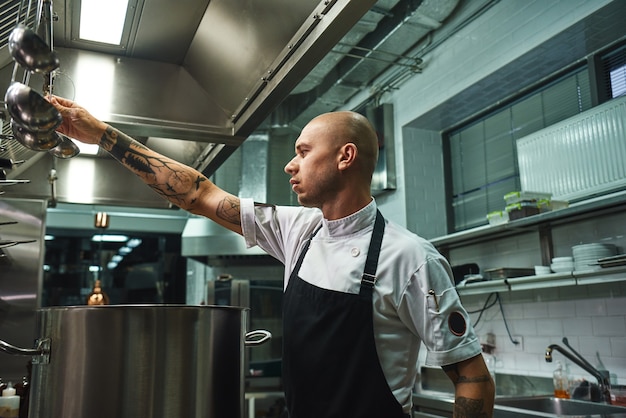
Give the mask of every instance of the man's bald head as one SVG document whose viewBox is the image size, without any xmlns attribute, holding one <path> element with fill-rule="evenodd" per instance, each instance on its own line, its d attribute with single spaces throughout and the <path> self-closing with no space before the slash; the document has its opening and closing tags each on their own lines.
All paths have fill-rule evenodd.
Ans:
<svg viewBox="0 0 626 418">
<path fill-rule="evenodd" d="M 337 146 L 342 146 L 347 143 L 354 143 L 358 150 L 358 163 L 363 173 L 371 179 L 377 163 L 378 157 L 378 138 L 374 129 L 366 117 L 356 112 L 350 111 L 337 111 L 323 114 L 313 119 L 310 123 L 323 123 L 326 125 L 329 138 L 333 140 Z"/>
</svg>

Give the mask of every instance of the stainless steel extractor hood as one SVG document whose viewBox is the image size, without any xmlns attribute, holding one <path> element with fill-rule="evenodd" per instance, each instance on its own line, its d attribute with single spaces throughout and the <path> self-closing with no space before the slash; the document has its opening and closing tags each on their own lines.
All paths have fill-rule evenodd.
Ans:
<svg viewBox="0 0 626 418">
<path fill-rule="evenodd" d="M 205 218 L 195 217 L 187 220 L 182 236 L 181 247 L 181 256 L 194 258 L 199 257 L 220 257 L 237 255 L 248 256 L 267 255 L 264 251 L 257 247 L 246 248 L 244 238 Z"/>
<path fill-rule="evenodd" d="M 134 136 L 167 138 L 201 142 L 207 144 L 205 149 L 192 164 L 208 175 L 250 135 L 272 111 L 341 38 L 374 4 L 375 0 L 301 0 L 297 1 L 269 0 L 261 2 L 249 0 L 187 0 L 180 2 L 165 0 L 138 0 L 130 2 L 133 12 L 129 14 L 132 24 L 125 33 L 121 47 L 105 47 L 80 40 L 78 36 L 78 17 L 80 4 L 79 0 L 58 0 L 53 3 L 53 12 L 57 19 L 53 25 L 54 47 L 58 52 L 61 65 L 54 78 L 54 93 L 74 99 L 98 117 Z M 6 37 L 16 20 L 18 1 L 0 2 L 3 12 L 3 29 L 0 56 L 2 67 L 0 87 L 5 91 L 10 82 L 13 64 L 6 52 Z M 33 75 L 30 82 L 31 87 L 39 89 L 41 76 Z"/>
</svg>

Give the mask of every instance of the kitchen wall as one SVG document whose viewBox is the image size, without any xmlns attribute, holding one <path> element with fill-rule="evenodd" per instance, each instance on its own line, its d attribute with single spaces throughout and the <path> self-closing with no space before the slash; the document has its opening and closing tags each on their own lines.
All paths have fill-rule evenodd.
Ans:
<svg viewBox="0 0 626 418">
<path fill-rule="evenodd" d="M 485 311 L 475 329 L 481 341 L 485 341 L 487 333 L 493 333 L 496 337 L 496 369 L 498 373 L 551 377 L 556 363 L 546 363 L 544 356 L 547 346 L 556 343 L 566 348 L 561 341 L 563 337 L 594 366 L 602 365 L 610 372 L 613 383 L 626 384 L 626 282 L 612 282 L 602 283 L 601 277 L 598 283 L 581 286 L 539 287 L 533 290 L 500 293 L 502 304 L 502 312 L 497 304 Z M 515 267 L 528 267 L 540 264 L 541 256 L 537 243 L 539 239 L 538 233 L 534 231 L 501 239 L 495 239 L 470 247 L 453 250 L 449 256 L 460 264 L 471 261 L 475 262 L 484 269 L 506 266 Z M 626 215 L 621 212 L 565 225 L 554 227 L 552 232 L 555 257 L 572 256 L 572 246 L 584 242 L 601 242 L 616 245 L 623 253 L 626 248 Z M 488 294 L 463 296 L 462 300 L 467 310 L 476 312 L 483 308 Z M 553 358 L 569 364 L 572 377 L 594 381 L 593 377 L 556 351 Z M 522 343 L 520 348 L 511 342 L 503 319 L 505 317 L 511 336 L 522 336 Z M 469 315 L 474 322 L 478 319 L 479 313 Z"/>
<path fill-rule="evenodd" d="M 414 123 L 422 115 L 550 39 L 586 16 L 612 2 L 608 1 L 523 1 L 510 0 L 498 2 L 485 13 L 451 37 L 425 58 L 424 73 L 415 75 L 399 89 L 384 96 L 381 101 L 394 104 L 396 133 L 397 171 L 398 191 L 377 198 L 385 216 L 428 238 L 444 235 L 446 230 L 443 167 L 440 130 Z M 523 336 L 523 351 L 510 344 L 498 305 L 486 312 L 476 328 L 482 338 L 488 331 L 496 334 L 497 372 L 550 377 L 555 364 L 547 364 L 543 358 L 546 346 L 551 343 L 560 343 L 563 336 L 593 364 L 597 364 L 596 351 L 613 378 L 613 383 L 626 384 L 626 286 L 622 283 L 547 289 L 502 295 L 503 308 L 511 333 Z M 612 239 L 624 251 L 626 247 L 623 236 L 626 229 L 626 218 L 621 216 L 591 220 L 586 228 L 560 231 L 555 242 L 555 256 L 571 255 L 571 245 L 595 239 Z M 515 251 L 505 252 L 499 259 L 477 260 L 487 267 L 512 266 L 534 266 L 540 258 L 535 235 L 522 234 L 514 237 L 507 244 Z M 454 257 L 460 263 L 479 253 L 494 254 L 495 249 L 486 244 L 471 254 L 455 253 Z M 469 311 L 481 308 L 487 295 L 462 298 Z M 592 378 L 573 364 L 571 372 L 580 377 Z M 554 360 L 566 360 L 558 352 Z M 352 103 L 358 103 L 364 97 L 356 97 Z"/>
<path fill-rule="evenodd" d="M 542 0 L 498 0 L 483 14 L 449 38 L 424 58 L 424 72 L 415 75 L 398 89 L 384 94 L 380 100 L 395 105 L 395 135 L 397 190 L 379 195 L 376 199 L 386 217 L 427 238 L 434 238 L 446 234 L 445 202 L 441 132 L 443 128 L 419 123 L 421 116 L 555 36 L 611 1 L 562 0 L 546 2 Z M 622 283 L 605 284 L 525 291 L 501 295 L 502 308 L 512 335 L 522 335 L 523 347 L 515 346 L 510 342 L 498 305 L 485 312 L 476 329 L 481 340 L 488 332 L 496 335 L 497 372 L 550 377 L 555 364 L 547 364 L 543 357 L 547 344 L 560 343 L 562 336 L 567 336 L 571 344 L 595 364 L 600 360 L 611 373 L 614 383 L 626 384 L 626 285 Z M 452 254 L 456 265 L 471 259 L 486 268 L 504 266 L 534 266 L 541 258 L 537 244 L 539 236 L 531 232 L 496 243 L 488 243 L 470 250 L 459 250 Z M 626 231 L 626 220 L 622 215 L 589 221 L 584 227 L 561 227 L 555 238 L 555 256 L 571 255 L 571 246 L 579 242 L 608 238 L 624 251 L 626 244 L 621 231 Z M 280 275 L 280 269 L 245 267 L 239 269 L 209 268 L 190 263 L 189 274 L 199 280 L 188 284 L 193 304 L 201 301 L 205 283 L 224 271 L 241 278 Z M 462 297 L 469 311 L 482 308 L 487 295 Z M 367 98 L 366 91 L 347 104 L 345 108 L 354 108 Z M 592 378 L 573 365 L 570 371 L 577 377 Z M 483 256 L 496 253 L 497 248 L 500 258 Z M 565 360 L 560 354 L 554 353 L 555 360 Z M 518 88 L 525 87 L 523 77 Z M 420 361 L 424 362 L 425 354 L 421 352 Z"/>
<path fill-rule="evenodd" d="M 423 73 L 415 76 L 400 89 L 382 100 L 392 102 L 396 110 L 397 142 L 398 155 L 405 156 L 398 161 L 398 190 L 392 198 L 382 200 L 382 212 L 427 238 L 445 234 L 445 200 L 442 175 L 443 165 L 439 132 L 408 125 L 411 121 L 552 37 L 590 13 L 611 2 L 605 1 L 560 1 L 546 2 L 538 1 L 502 1 L 444 43 L 430 56 L 426 57 L 426 68 Z M 599 357 L 612 376 L 613 383 L 626 384 L 626 285 L 622 283 L 546 289 L 501 295 L 503 310 L 512 334 L 523 336 L 523 350 L 516 348 L 509 340 L 498 305 L 486 311 L 476 329 L 481 339 L 489 332 L 496 334 L 497 372 L 550 377 L 555 366 L 544 361 L 544 352 L 548 344 L 560 343 L 563 336 L 595 366 Z M 510 239 L 509 243 L 491 243 L 474 249 L 472 254 L 452 254 L 459 263 L 480 256 L 479 265 L 487 267 L 510 266 L 531 266 L 539 263 L 538 238 L 532 234 L 522 234 Z M 609 218 L 592 220 L 585 228 L 557 231 L 555 242 L 555 256 L 571 255 L 571 244 L 608 239 L 625 250 L 626 218 L 620 214 Z M 469 311 L 482 308 L 487 295 L 462 298 Z M 570 371 L 579 377 L 594 379 L 573 364 Z M 494 260 L 493 254 L 502 253 L 502 246 L 513 249 Z M 554 360 L 566 360 L 558 352 Z"/>
</svg>

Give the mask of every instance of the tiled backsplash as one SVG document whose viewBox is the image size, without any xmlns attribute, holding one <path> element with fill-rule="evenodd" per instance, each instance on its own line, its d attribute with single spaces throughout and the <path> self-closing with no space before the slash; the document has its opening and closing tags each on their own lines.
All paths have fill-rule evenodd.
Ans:
<svg viewBox="0 0 626 418">
<path fill-rule="evenodd" d="M 570 375 L 577 379 L 596 380 L 555 350 L 553 363 L 547 363 L 543 357 L 549 344 L 557 344 L 567 349 L 562 342 L 562 337 L 567 337 L 571 346 L 595 366 L 602 364 L 610 372 L 613 384 L 626 384 L 626 272 L 623 282 L 601 283 L 596 284 L 536 289 L 532 290 L 500 293 L 502 307 L 511 335 L 523 337 L 521 347 L 513 344 L 510 339 L 498 303 L 486 311 L 474 328 L 482 341 L 488 332 L 496 335 L 496 372 L 503 373 L 551 377 L 557 360 L 569 365 Z M 540 263 L 539 238 L 537 231 L 530 231 L 525 233 L 453 250 L 450 256 L 453 265 L 475 262 L 483 269 L 502 267 L 531 267 Z M 602 242 L 616 245 L 620 253 L 626 252 L 626 219 L 622 213 L 615 213 L 577 222 L 553 227 L 552 232 L 554 252 L 555 257 L 572 255 L 571 246 L 583 243 Z M 481 310 L 489 294 L 462 296 L 463 303 L 469 312 Z M 478 319 L 478 312 L 469 315 L 473 322 Z"/>
<path fill-rule="evenodd" d="M 602 364 L 611 374 L 612 384 L 626 384 L 626 283 L 608 283 L 606 284 L 534 290 L 509 294 L 501 294 L 502 306 L 508 327 L 512 335 L 522 337 L 522 348 L 517 347 L 510 341 L 498 304 L 485 312 L 475 328 L 482 341 L 488 332 L 496 335 L 496 372 L 503 373 L 551 377 L 557 360 L 569 365 L 570 376 L 595 381 L 593 377 L 558 352 L 553 353 L 553 363 L 547 363 L 544 358 L 547 345 L 556 344 L 568 349 L 562 342 L 562 337 L 567 337 L 570 345 L 596 367 Z M 482 308 L 487 295 L 462 297 L 468 311 L 475 311 Z M 479 314 L 471 314 L 471 318 L 475 321 Z"/>
</svg>

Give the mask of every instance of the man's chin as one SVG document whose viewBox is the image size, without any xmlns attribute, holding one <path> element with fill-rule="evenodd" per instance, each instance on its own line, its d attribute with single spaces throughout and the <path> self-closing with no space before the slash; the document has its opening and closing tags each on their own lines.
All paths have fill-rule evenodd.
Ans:
<svg viewBox="0 0 626 418">
<path fill-rule="evenodd" d="M 298 194 L 297 199 L 299 204 L 304 207 L 316 207 L 316 205 L 306 199 L 306 197 L 304 197 L 300 194 Z"/>
</svg>

